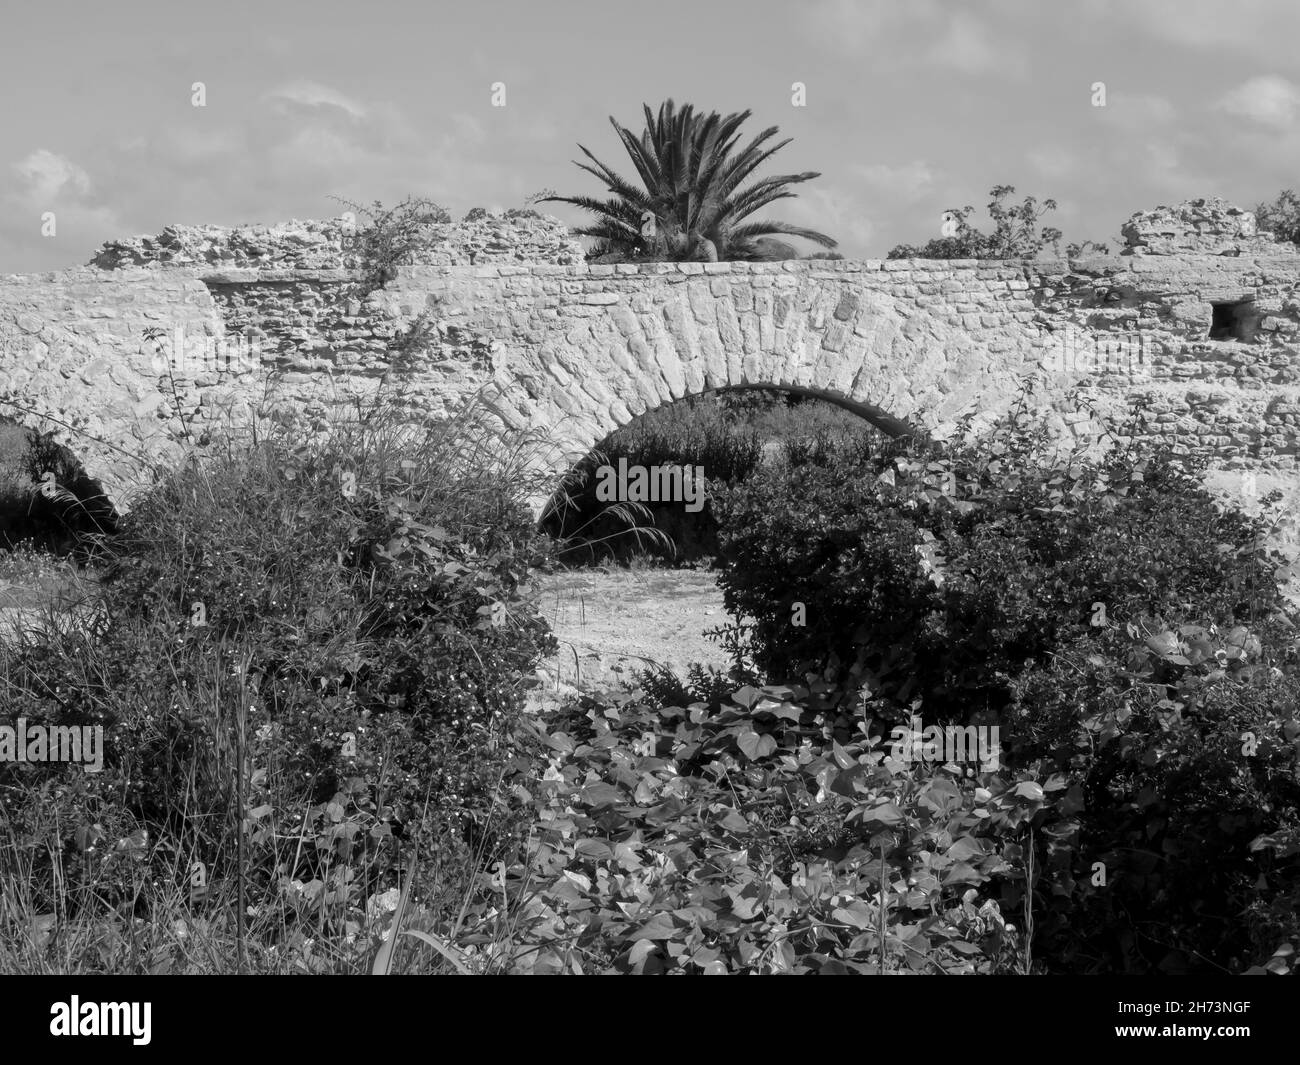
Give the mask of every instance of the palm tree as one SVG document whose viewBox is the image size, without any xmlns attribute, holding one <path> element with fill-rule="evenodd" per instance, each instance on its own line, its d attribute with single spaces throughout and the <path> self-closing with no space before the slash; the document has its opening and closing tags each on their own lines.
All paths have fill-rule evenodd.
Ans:
<svg viewBox="0 0 1300 1065">
<path fill-rule="evenodd" d="M 836 240 L 820 232 L 775 221 L 742 221 L 774 200 L 795 196 L 790 186 L 821 176 L 816 172 L 771 176 L 738 188 L 750 174 L 791 140 L 764 146 L 779 130 L 770 126 L 737 152 L 738 129 L 752 114 L 748 110 L 723 117 L 718 113 L 698 114 L 690 104 L 678 111 L 671 99 L 662 104 L 656 118 L 645 104 L 646 129 L 639 138 L 609 117 L 635 167 L 644 189 L 636 187 L 579 145 L 591 163 L 574 163 L 603 181 L 612 198 L 549 196 L 544 200 L 567 203 L 594 213 L 598 220 L 574 231 L 595 240 L 588 259 L 706 261 L 794 258 L 793 246 L 770 238 L 775 234 L 802 237 L 829 249 L 838 246 Z"/>
</svg>

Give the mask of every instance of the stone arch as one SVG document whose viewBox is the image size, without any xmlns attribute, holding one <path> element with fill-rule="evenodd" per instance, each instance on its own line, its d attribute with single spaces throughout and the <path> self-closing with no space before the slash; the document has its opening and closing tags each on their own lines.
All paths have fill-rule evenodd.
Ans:
<svg viewBox="0 0 1300 1065">
<path fill-rule="evenodd" d="M 997 328 L 1026 329 L 1020 321 L 991 322 L 984 333 L 961 330 L 934 310 L 864 285 L 861 275 L 839 270 L 802 276 L 792 272 L 756 270 L 724 276 L 709 273 L 673 275 L 666 270 L 647 278 L 644 274 L 579 283 L 570 301 L 517 308 L 514 332 L 496 329 L 492 382 L 484 399 L 510 428 L 550 430 L 548 467 L 565 470 L 616 429 L 649 410 L 705 391 L 765 386 L 823 398 L 855 411 L 890 433 L 920 432 L 937 438 L 950 434 L 962 413 L 992 413 L 1008 407 L 1027 369 L 1023 348 L 994 342 Z"/>
</svg>

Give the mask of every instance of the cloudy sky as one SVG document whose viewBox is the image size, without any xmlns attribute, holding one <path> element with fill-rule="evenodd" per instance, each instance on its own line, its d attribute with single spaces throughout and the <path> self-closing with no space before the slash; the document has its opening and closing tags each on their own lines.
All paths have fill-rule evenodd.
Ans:
<svg viewBox="0 0 1300 1065">
<path fill-rule="evenodd" d="M 459 216 L 474 206 L 509 208 L 543 188 L 598 194 L 596 181 L 573 167 L 579 141 L 622 172 L 630 171 L 607 116 L 639 126 L 641 104 L 671 97 L 712 111 L 752 110 L 751 133 L 773 124 L 794 141 L 774 159 L 781 171 L 820 170 L 798 199 L 769 207 L 770 216 L 831 232 L 851 257 L 883 257 L 892 245 L 937 236 L 944 208 L 974 203 L 981 219 L 994 183 L 1059 201 L 1054 220 L 1071 240 L 1111 240 L 1131 212 L 1200 195 L 1220 195 L 1248 207 L 1300 182 L 1300 2 L 1283 0 L 658 0 L 651 5 L 605 0 L 365 0 L 234 0 L 202 5 L 165 0 L 100 4 L 51 1 L 10 6 L 0 40 L 0 273 L 58 269 L 85 261 L 105 238 L 157 232 L 168 223 L 244 223 L 333 216 L 343 210 L 330 196 L 389 203 L 410 194 L 431 197 Z M 56 235 L 41 236 L 43 213 L 55 212 Z M 792 103 L 792 83 L 806 85 L 806 107 Z M 207 106 L 192 106 L 194 82 L 203 82 Z M 505 107 L 491 105 L 496 82 L 505 85 Z M 1093 106 L 1097 81 L 1105 85 L 1105 107 Z"/>
</svg>

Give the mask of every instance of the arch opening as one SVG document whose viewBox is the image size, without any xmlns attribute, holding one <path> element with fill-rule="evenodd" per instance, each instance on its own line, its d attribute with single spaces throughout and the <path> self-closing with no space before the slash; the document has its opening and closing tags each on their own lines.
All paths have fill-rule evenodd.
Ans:
<svg viewBox="0 0 1300 1065">
<path fill-rule="evenodd" d="M 91 477 L 72 450 L 56 441 L 52 432 L 43 432 L 6 418 L 0 418 L 0 549 L 11 551 L 23 545 L 56 555 L 75 553 L 92 536 L 116 533 L 121 517 L 99 481 Z"/>
<path fill-rule="evenodd" d="M 745 384 L 724 386 L 716 390 L 721 393 L 740 392 L 759 390 L 779 391 L 797 397 L 814 399 L 850 412 L 891 437 L 911 436 L 924 437 L 925 431 L 893 415 L 878 406 L 849 399 L 835 392 L 795 385 L 775 384 Z"/>
<path fill-rule="evenodd" d="M 557 487 L 537 508 L 539 528 L 558 541 L 561 560 L 575 564 L 609 561 L 627 562 L 638 556 L 679 564 L 712 561 L 718 552 L 717 521 L 709 505 L 708 488 L 742 483 L 766 464 L 839 447 L 883 446 L 887 440 L 910 436 L 927 438 L 925 432 L 877 407 L 813 388 L 780 384 L 748 383 L 705 390 L 643 411 L 608 434 L 557 476 Z"/>
</svg>

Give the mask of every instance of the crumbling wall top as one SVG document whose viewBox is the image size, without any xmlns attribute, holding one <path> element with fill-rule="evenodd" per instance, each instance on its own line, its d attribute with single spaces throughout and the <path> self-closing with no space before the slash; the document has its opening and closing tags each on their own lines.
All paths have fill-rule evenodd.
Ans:
<svg viewBox="0 0 1300 1065">
<path fill-rule="evenodd" d="M 103 269 L 164 265 L 175 267 L 268 268 L 291 270 L 358 269 L 362 264 L 357 250 L 348 239 L 352 231 L 342 217 L 325 220 L 292 221 L 274 225 L 243 225 L 231 228 L 213 225 L 171 225 L 155 236 L 139 236 L 106 242 L 88 264 Z M 564 224 L 555 218 L 527 210 L 493 214 L 475 210 L 464 221 L 426 225 L 411 259 L 411 265 L 511 265 L 534 264 L 574 265 L 584 262 L 584 249 Z"/>
<path fill-rule="evenodd" d="M 1233 255 L 1281 251 L 1272 234 L 1258 231 L 1255 215 L 1219 198 L 1186 200 L 1174 207 L 1160 206 L 1152 210 L 1134 213 L 1120 229 L 1126 244 L 1121 255 Z"/>
</svg>

